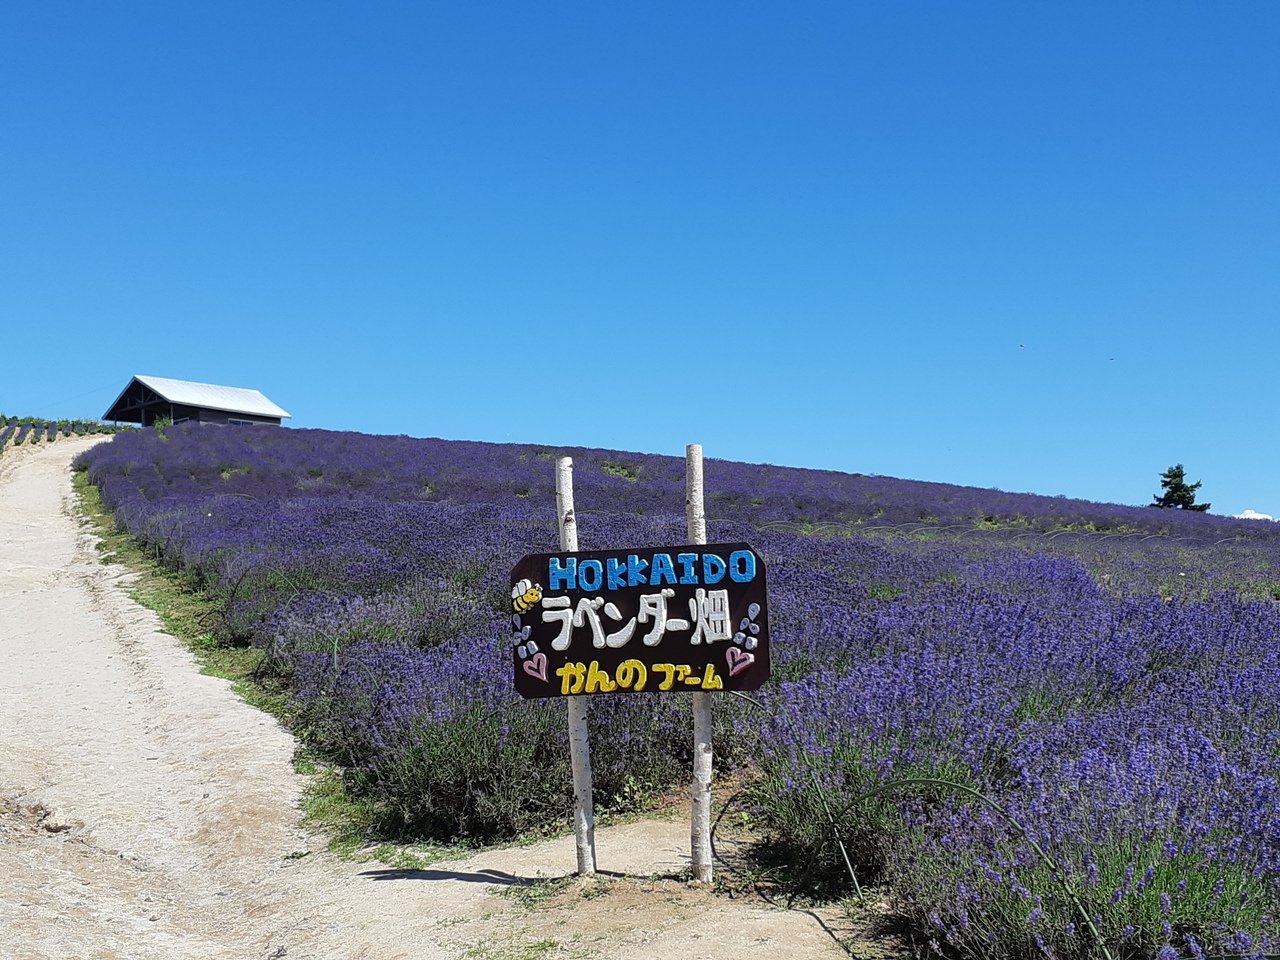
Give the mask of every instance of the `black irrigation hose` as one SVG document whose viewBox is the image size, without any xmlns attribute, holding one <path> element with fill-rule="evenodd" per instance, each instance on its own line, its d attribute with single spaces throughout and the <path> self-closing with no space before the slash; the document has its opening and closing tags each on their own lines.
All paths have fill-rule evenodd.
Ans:
<svg viewBox="0 0 1280 960">
<path fill-rule="evenodd" d="M 715 837 L 721 821 L 737 800 L 749 791 L 744 789 L 736 792 L 726 799 L 719 813 L 713 822 L 711 830 L 711 846 L 713 859 L 727 865 L 727 861 L 717 853 L 715 846 Z M 841 850 L 847 868 L 860 900 L 866 901 L 842 841 L 838 834 L 834 820 L 832 820 L 833 833 Z M 787 908 L 791 909 L 801 883 L 796 883 L 787 898 Z M 812 865 L 804 871 L 803 879 L 808 879 L 814 869 Z M 758 893 L 766 899 L 772 901 L 760 888 L 757 882 L 756 887 Z M 823 799 L 824 809 L 827 809 L 828 817 L 832 816 Z"/>
<path fill-rule="evenodd" d="M 813 773 L 813 784 L 832 830 L 832 834 L 835 838 L 847 871 L 853 883 L 858 901 L 864 902 L 865 898 L 838 827 L 836 820 L 833 816 L 825 794 L 817 778 L 816 773 Z"/>
<path fill-rule="evenodd" d="M 1105 960 L 1115 960 L 1089 914 L 1066 879 L 1063 870 L 1043 849 L 1018 821 L 1007 813 L 989 797 L 974 788 L 952 781 L 935 778 L 905 778 L 889 782 L 857 796 L 847 803 L 842 813 L 846 812 L 856 803 L 891 791 L 903 786 L 925 785 L 942 787 L 960 792 L 985 804 L 1012 826 L 1031 847 L 1044 864 L 1049 867 L 1051 876 L 1057 881 L 1085 924 Z"/>
<path fill-rule="evenodd" d="M 717 853 L 715 846 L 715 841 L 716 833 L 721 821 L 736 800 L 747 792 L 746 790 L 738 790 L 724 801 L 719 813 L 711 824 L 710 839 L 711 853 L 714 860 L 727 865 L 727 861 Z"/>
<path fill-rule="evenodd" d="M 813 778 L 813 785 L 817 793 L 831 828 L 832 835 L 835 839 L 858 898 L 861 902 L 865 898 L 836 821 L 832 813 L 825 794 L 817 780 L 816 773 L 811 771 Z M 768 710 L 764 703 L 738 691 L 727 691 L 762 711 Z M 729 800 L 716 820 L 717 826 L 728 806 Z M 714 838 L 715 826 L 713 825 L 712 832 L 714 857 Z M 740 794 L 735 794 L 730 800 L 734 799 Z"/>
<path fill-rule="evenodd" d="M 1016 819 L 1009 815 L 993 800 L 974 788 L 952 781 L 936 778 L 904 778 L 891 781 L 849 799 L 839 813 L 842 821 L 854 805 L 868 799 L 885 794 L 904 786 L 935 786 L 957 791 L 985 804 L 1014 828 L 1029 845 L 1049 870 L 1079 914 L 1105 960 L 1115 960 L 1089 914 L 1067 881 L 1063 870 Z M 860 901 L 865 899 L 839 830 L 837 818 L 833 815 L 825 794 L 813 772 L 813 784 Z M 729 692 L 760 709 L 766 709 L 762 702 L 736 691 Z M 729 807 L 727 803 L 716 820 L 716 825 Z"/>
</svg>

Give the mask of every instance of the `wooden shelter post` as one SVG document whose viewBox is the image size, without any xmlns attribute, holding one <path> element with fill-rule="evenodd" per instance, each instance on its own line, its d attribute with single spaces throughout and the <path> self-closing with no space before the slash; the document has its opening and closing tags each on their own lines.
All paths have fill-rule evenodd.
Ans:
<svg viewBox="0 0 1280 960">
<path fill-rule="evenodd" d="M 583 695 L 566 697 L 574 799 L 574 816 L 577 871 L 579 875 L 595 874 L 596 870 L 592 777 L 587 722 L 589 697 Z M 574 552 L 579 550 L 573 498 L 572 458 L 562 457 L 556 461 L 556 479 L 557 516 L 561 551 Z"/>
</svg>

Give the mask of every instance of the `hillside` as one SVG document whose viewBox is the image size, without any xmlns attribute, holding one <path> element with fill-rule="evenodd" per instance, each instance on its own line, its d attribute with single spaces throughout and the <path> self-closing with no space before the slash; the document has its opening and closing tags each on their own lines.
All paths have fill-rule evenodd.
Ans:
<svg viewBox="0 0 1280 960">
<path fill-rule="evenodd" d="M 717 760 L 747 777 L 746 806 L 794 881 L 811 892 L 840 890 L 851 881 L 835 842 L 841 840 L 862 883 L 876 883 L 919 936 L 945 942 L 962 956 L 1022 958 L 1045 945 L 1059 956 L 1155 955 L 1194 956 L 1202 946 L 1232 953 L 1274 943 L 1280 856 L 1274 764 L 1280 757 L 1279 583 L 1273 526 L 1212 516 L 712 460 L 705 468 L 711 540 L 751 542 L 768 564 L 775 672 L 754 706 L 731 698 L 717 705 Z M 555 456 L 573 455 L 583 548 L 683 542 L 683 461 L 673 457 L 308 431 L 179 428 L 123 434 L 79 460 L 119 523 L 219 605 L 218 638 L 260 650 L 263 670 L 287 684 L 296 731 L 346 770 L 347 790 L 379 806 L 385 831 L 449 841 L 507 837 L 565 822 L 569 784 L 563 715 L 552 702 L 520 700 L 512 690 L 507 574 L 521 554 L 556 549 L 551 486 Z M 681 695 L 595 696 L 591 716 L 597 804 L 621 808 L 681 780 L 689 764 L 688 712 Z"/>
</svg>

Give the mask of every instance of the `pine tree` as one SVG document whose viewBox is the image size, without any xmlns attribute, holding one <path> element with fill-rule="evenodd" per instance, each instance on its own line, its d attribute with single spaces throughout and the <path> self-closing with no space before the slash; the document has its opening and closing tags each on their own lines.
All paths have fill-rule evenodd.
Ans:
<svg viewBox="0 0 1280 960">
<path fill-rule="evenodd" d="M 1162 508 L 1176 508 L 1200 512 L 1205 512 L 1210 508 L 1211 503 L 1195 504 L 1195 491 L 1201 487 L 1202 483 L 1186 484 L 1185 479 L 1185 472 L 1182 464 L 1175 464 L 1160 475 L 1163 493 L 1155 497 L 1151 506 Z"/>
</svg>

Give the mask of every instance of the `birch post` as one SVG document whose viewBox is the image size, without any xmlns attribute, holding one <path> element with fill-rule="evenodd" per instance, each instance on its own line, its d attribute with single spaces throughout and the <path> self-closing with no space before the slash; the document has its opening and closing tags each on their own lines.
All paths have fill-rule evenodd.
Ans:
<svg viewBox="0 0 1280 960">
<path fill-rule="evenodd" d="M 709 692 L 692 693 L 694 753 L 692 785 L 691 860 L 694 879 L 709 883 L 713 877 L 711 842 L 711 790 L 713 753 L 712 738 L 712 698 Z M 703 489 L 702 447 L 699 443 L 686 446 L 686 513 L 688 542 L 700 546 L 707 542 Z"/>
<path fill-rule="evenodd" d="M 566 697 L 574 798 L 575 843 L 578 875 L 587 875 L 596 873 L 592 777 L 587 722 L 589 697 L 580 695 Z M 561 551 L 576 552 L 578 548 L 577 526 L 573 500 L 572 457 L 557 458 L 556 469 L 556 493 L 558 526 Z"/>
</svg>

